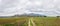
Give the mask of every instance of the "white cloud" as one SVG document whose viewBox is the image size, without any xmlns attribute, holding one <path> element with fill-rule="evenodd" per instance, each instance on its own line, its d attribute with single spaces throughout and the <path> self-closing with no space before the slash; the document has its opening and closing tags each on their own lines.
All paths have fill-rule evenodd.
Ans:
<svg viewBox="0 0 60 26">
<path fill-rule="evenodd" d="M 8 16 L 17 14 L 30 13 L 35 13 L 47 15 L 60 15 L 60 0 L 0 0 L 0 16 L 3 15 L 1 16 L 10 15 Z"/>
</svg>

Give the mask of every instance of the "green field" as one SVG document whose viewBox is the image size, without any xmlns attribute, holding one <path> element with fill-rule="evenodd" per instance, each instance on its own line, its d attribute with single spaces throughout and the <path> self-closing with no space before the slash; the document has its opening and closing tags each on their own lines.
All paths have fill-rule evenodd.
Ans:
<svg viewBox="0 0 60 26">
<path fill-rule="evenodd" d="M 55 17 L 45 17 L 41 18 L 43 17 L 37 17 L 39 18 L 36 17 L 32 19 L 34 20 L 34 21 L 37 26 L 60 26 L 60 18 L 55 18 L 57 17 L 53 18 Z"/>
<path fill-rule="evenodd" d="M 14 18 L 0 18 L 0 26 L 27 26 L 28 24 L 27 23 L 29 18 L 25 17 L 27 18 L 21 17 L 20 18 L 18 17 Z"/>
<path fill-rule="evenodd" d="M 0 26 L 60 26 L 60 18 L 52 17 L 13 17 L 9 18 L 0 18 Z M 29 20 L 30 20 L 30 21 L 29 22 Z"/>
</svg>

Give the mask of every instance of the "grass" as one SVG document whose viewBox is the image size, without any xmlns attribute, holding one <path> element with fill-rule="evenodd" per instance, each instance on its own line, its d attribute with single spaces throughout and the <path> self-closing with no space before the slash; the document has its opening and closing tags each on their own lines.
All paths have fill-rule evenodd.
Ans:
<svg viewBox="0 0 60 26">
<path fill-rule="evenodd" d="M 40 17 L 36 17 L 34 18 L 33 18 L 36 25 L 39 26 L 60 26 L 60 18 L 58 19 L 55 17 L 42 17 L 44 18 Z"/>
<path fill-rule="evenodd" d="M 30 25 L 33 26 L 33 25 L 30 19 Z"/>
<path fill-rule="evenodd" d="M 28 26 L 28 23 L 29 19 L 33 19 L 33 20 L 36 25 L 37 26 L 60 26 L 60 18 L 57 19 L 56 17 L 13 17 L 9 18 L 0 18 L 0 26 Z M 31 23 L 30 21 L 31 25 L 32 26 L 32 22 Z"/>
<path fill-rule="evenodd" d="M 25 17 L 27 18 L 21 17 L 17 17 L 15 18 L 0 18 L 0 26 L 27 26 L 27 23 L 29 18 Z"/>
</svg>

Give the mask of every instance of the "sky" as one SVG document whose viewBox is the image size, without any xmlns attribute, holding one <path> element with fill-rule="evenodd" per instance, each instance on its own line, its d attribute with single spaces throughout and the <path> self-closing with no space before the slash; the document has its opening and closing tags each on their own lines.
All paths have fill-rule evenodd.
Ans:
<svg viewBox="0 0 60 26">
<path fill-rule="evenodd" d="M 12 16 L 17 14 L 21 14 L 20 15 L 25 13 L 29 14 L 30 13 L 43 14 L 49 16 L 60 16 L 60 0 L 0 0 L 0 16 Z"/>
</svg>

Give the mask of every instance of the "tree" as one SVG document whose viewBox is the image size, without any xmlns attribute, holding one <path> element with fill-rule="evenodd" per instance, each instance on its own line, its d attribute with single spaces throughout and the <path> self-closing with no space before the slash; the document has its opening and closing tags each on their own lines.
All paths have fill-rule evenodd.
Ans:
<svg viewBox="0 0 60 26">
<path fill-rule="evenodd" d="M 43 16 L 46 17 L 48 16 Z"/>
<path fill-rule="evenodd" d="M 60 16 L 59 17 L 58 15 L 56 20 L 58 20 Z"/>
<path fill-rule="evenodd" d="M 58 19 L 60 16 L 57 16 Z"/>
</svg>

